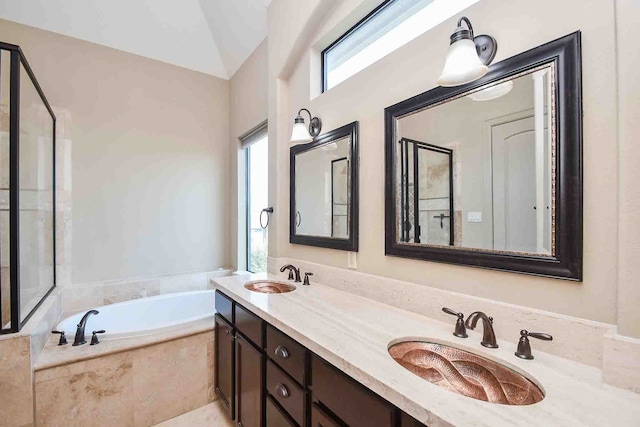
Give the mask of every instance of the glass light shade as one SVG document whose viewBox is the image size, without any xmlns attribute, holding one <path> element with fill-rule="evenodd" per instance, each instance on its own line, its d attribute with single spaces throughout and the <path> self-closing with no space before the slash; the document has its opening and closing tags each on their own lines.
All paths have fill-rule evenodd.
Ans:
<svg viewBox="0 0 640 427">
<path fill-rule="evenodd" d="M 450 45 L 447 55 L 445 65 L 442 73 L 438 81 L 438 85 L 448 87 L 461 85 L 469 83 L 478 79 L 485 75 L 488 71 L 488 67 L 481 62 L 478 56 L 473 40 L 467 39 L 463 39 L 457 41 Z"/>
<path fill-rule="evenodd" d="M 468 95 L 468 99 L 469 98 L 475 101 L 486 101 L 496 99 L 501 97 L 505 95 L 511 91 L 513 87 L 513 81 L 508 81 L 506 82 L 492 86 L 474 93 Z"/>
<path fill-rule="evenodd" d="M 307 143 L 313 141 L 313 137 L 310 134 L 306 124 L 305 125 L 304 120 L 299 120 L 296 117 L 293 128 L 291 138 L 290 140 L 291 144 L 300 144 Z"/>
</svg>

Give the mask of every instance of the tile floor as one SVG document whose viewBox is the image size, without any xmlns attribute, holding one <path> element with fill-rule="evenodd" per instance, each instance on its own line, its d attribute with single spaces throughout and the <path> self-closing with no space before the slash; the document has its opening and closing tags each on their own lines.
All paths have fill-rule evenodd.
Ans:
<svg viewBox="0 0 640 427">
<path fill-rule="evenodd" d="M 154 427 L 235 427 L 234 423 L 229 419 L 223 409 L 221 401 L 217 401 L 182 415 L 155 425 Z"/>
</svg>

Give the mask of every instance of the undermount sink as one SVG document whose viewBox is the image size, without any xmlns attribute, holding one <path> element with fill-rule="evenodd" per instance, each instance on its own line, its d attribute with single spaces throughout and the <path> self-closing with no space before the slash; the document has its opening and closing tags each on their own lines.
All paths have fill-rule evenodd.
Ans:
<svg viewBox="0 0 640 427">
<path fill-rule="evenodd" d="M 263 293 L 270 294 L 276 294 L 287 293 L 295 290 L 297 288 L 294 286 L 286 283 L 271 281 L 256 281 L 245 284 L 245 288 L 253 292 Z"/>
<path fill-rule="evenodd" d="M 421 341 L 406 341 L 391 345 L 388 350 L 395 361 L 414 374 L 440 387 L 468 397 L 493 403 L 509 405 L 529 405 L 541 401 L 544 397 L 542 390 L 530 380 L 516 371 L 485 358 L 469 352 L 445 345 Z"/>
</svg>

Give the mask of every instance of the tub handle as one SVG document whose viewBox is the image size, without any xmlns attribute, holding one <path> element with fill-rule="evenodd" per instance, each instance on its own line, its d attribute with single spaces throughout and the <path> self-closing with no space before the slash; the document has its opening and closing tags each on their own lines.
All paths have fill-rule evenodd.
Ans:
<svg viewBox="0 0 640 427">
<path fill-rule="evenodd" d="M 282 398 L 288 398 L 290 394 L 287 388 L 284 384 L 279 383 L 274 388 L 277 395 Z"/>
<path fill-rule="evenodd" d="M 68 342 L 65 333 L 65 331 L 59 331 L 55 330 L 51 332 L 54 334 L 59 334 L 60 336 L 58 346 L 66 345 Z"/>
<path fill-rule="evenodd" d="M 100 343 L 100 342 L 98 339 L 98 334 L 102 334 L 106 332 L 105 330 L 99 330 L 97 331 L 93 331 L 92 333 L 92 337 L 90 345 L 96 345 Z"/>
<path fill-rule="evenodd" d="M 282 346 L 277 346 L 274 352 L 276 356 L 281 357 L 279 358 L 285 359 L 289 358 L 290 355 L 288 349 Z"/>
</svg>

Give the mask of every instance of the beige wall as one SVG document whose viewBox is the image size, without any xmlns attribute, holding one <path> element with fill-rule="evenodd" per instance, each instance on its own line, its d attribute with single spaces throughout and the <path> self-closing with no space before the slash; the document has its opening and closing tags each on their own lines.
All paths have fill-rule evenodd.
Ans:
<svg viewBox="0 0 640 427">
<path fill-rule="evenodd" d="M 640 337 L 640 225 L 638 221 L 640 217 L 640 187 L 638 183 L 640 176 L 638 169 L 640 162 L 640 147 L 636 138 L 640 132 L 640 123 L 638 119 L 640 112 L 640 49 L 633 41 L 640 15 L 640 3 L 636 0 L 616 0 L 618 70 L 618 80 L 619 174 L 620 179 L 618 216 L 619 220 L 618 233 L 619 237 L 618 318 L 619 334 Z"/>
<path fill-rule="evenodd" d="M 232 220 L 230 224 L 231 234 L 230 246 L 231 264 L 234 268 L 246 269 L 246 252 L 243 244 L 238 245 L 238 242 L 246 242 L 246 208 L 244 192 L 240 189 L 244 188 L 245 166 L 245 159 L 244 154 L 240 147 L 239 137 L 252 129 L 267 119 L 267 85 L 268 47 L 265 39 L 230 79 L 230 148 L 229 152 L 230 176 L 230 216 Z"/>
<path fill-rule="evenodd" d="M 229 100 L 228 82 L 214 77 L 64 36 L 0 20 L 0 40 L 21 46 L 52 106 L 68 111 L 71 124 L 69 136 L 72 144 L 72 283 L 193 271 L 206 271 L 230 264 L 227 200 L 229 196 L 228 138 Z"/>
<path fill-rule="evenodd" d="M 270 240 L 270 256 L 295 258 L 345 268 L 348 254 L 339 251 L 288 244 L 288 137 L 297 108 L 306 107 L 322 118 L 324 132 L 355 120 L 360 120 L 360 211 L 360 244 L 358 266 L 361 271 L 496 300 L 614 324 L 617 320 L 618 237 L 615 219 L 618 205 L 618 173 L 616 69 L 616 32 L 614 2 L 609 0 L 563 1 L 542 0 L 536 3 L 483 0 L 465 11 L 479 31 L 494 35 L 499 43 L 496 62 L 578 30 L 582 31 L 584 117 L 584 231 L 584 282 L 580 283 L 384 256 L 384 177 L 381 172 L 384 162 L 384 108 L 416 94 L 433 88 L 442 68 L 450 34 L 455 26 L 455 19 L 448 20 L 324 94 L 310 99 L 318 86 L 317 60 L 311 48 L 323 48 L 317 42 L 326 42 L 327 34 L 335 36 L 347 17 L 353 24 L 363 14 L 353 12 L 366 3 L 361 0 L 330 1 L 311 1 L 303 7 L 292 0 L 276 0 L 269 6 L 269 112 L 271 141 L 278 140 L 271 150 L 270 195 L 276 206 L 277 241 Z M 309 34 L 305 24 L 322 21 L 317 32 Z M 300 40 L 304 48 L 296 47 L 296 42 L 278 43 L 284 39 Z M 638 178 L 630 160 L 628 173 L 630 178 Z M 632 245 L 631 241 L 619 249 L 627 251 Z M 635 47 L 629 36 L 628 51 Z M 627 99 L 627 104 L 637 102 L 637 97 Z M 629 239 L 637 243 L 637 233 Z M 332 10 L 328 17 L 324 16 L 326 9 Z M 630 78 L 634 73 L 622 69 Z M 637 307 L 637 291 L 633 296 Z"/>
</svg>

